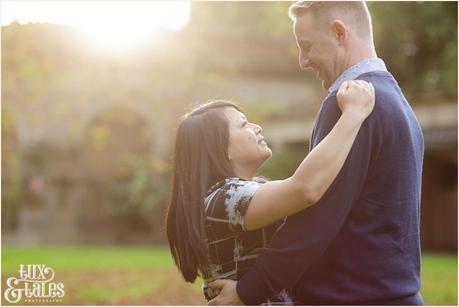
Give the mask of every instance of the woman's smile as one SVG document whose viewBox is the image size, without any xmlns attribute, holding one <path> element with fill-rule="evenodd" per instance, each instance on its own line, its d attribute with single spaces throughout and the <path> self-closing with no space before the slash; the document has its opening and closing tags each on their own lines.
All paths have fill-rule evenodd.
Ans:
<svg viewBox="0 0 459 307">
<path fill-rule="evenodd" d="M 258 143 L 259 144 L 264 146 L 265 147 L 268 145 L 264 138 L 263 138 L 259 140 Z"/>
</svg>

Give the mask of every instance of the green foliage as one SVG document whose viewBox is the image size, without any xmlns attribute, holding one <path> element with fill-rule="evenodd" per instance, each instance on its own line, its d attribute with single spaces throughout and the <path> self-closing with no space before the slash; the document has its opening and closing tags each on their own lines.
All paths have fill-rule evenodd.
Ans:
<svg viewBox="0 0 459 307">
<path fill-rule="evenodd" d="M 284 106 L 280 101 L 274 100 L 262 99 L 264 100 L 258 99 L 251 99 L 246 101 L 242 104 L 243 110 L 247 116 L 250 121 L 256 123 L 262 123 L 267 121 L 273 114 L 277 113 L 282 112 Z"/>
<path fill-rule="evenodd" d="M 457 2 L 367 2 L 372 15 L 375 43 L 378 55 L 384 59 L 389 69 L 396 77 L 402 88 L 416 96 L 420 92 L 436 92 L 452 100 L 456 97 L 457 73 Z M 224 59 L 223 63 L 231 63 L 239 66 L 239 71 L 262 74 L 285 74 L 296 75 L 299 71 L 297 64 L 297 51 L 292 30 L 292 23 L 287 14 L 290 2 L 256 2 L 240 3 L 224 2 L 198 2 L 192 4 L 192 17 L 189 27 L 200 33 L 205 44 L 211 44 L 216 54 Z M 220 50 L 218 40 L 224 42 Z M 248 56 L 252 61 L 244 61 Z"/>
<path fill-rule="evenodd" d="M 385 59 L 389 69 L 396 77 L 403 89 L 416 93 L 433 91 L 441 92 L 453 97 L 457 96 L 456 90 L 457 78 L 457 2 L 370 2 L 369 7 L 373 18 L 376 49 L 379 55 Z"/>
<path fill-rule="evenodd" d="M 148 157 L 126 154 L 123 158 L 121 162 L 122 167 L 128 170 L 124 176 L 109 183 L 109 192 L 112 196 L 113 201 L 115 205 L 109 207 L 109 211 L 123 226 L 131 227 L 128 223 L 124 223 L 127 217 L 131 216 L 142 221 L 151 228 L 156 229 L 158 232 L 163 219 L 163 208 L 169 197 L 169 192 L 170 172 L 168 162 L 157 158 L 152 160 Z"/>
<path fill-rule="evenodd" d="M 273 150 L 273 154 L 270 160 L 267 161 L 258 172 L 261 175 L 265 177 L 273 180 L 278 179 L 284 179 L 290 177 L 304 158 L 309 151 L 305 143 L 304 148 L 286 148 L 279 150 Z"/>
<path fill-rule="evenodd" d="M 84 173 L 87 180 L 97 182 L 104 192 L 94 191 L 107 195 L 109 199 L 106 210 L 117 225 L 116 230 L 120 236 L 134 229 L 158 229 L 162 222 L 162 212 L 163 206 L 167 201 L 169 194 L 169 166 L 154 150 L 152 142 L 154 134 L 154 130 L 151 124 L 137 112 L 124 107 L 117 106 L 104 111 L 94 118 L 86 128 L 84 142 Z"/>
<path fill-rule="evenodd" d="M 167 199 L 169 195 L 168 191 L 169 177 L 170 172 L 168 163 L 160 159 L 151 160 L 133 156 L 126 156 L 125 165 L 133 172 L 125 186 L 125 190 L 128 196 L 129 202 L 140 208 L 150 208 L 156 203 L 164 203 Z"/>
<path fill-rule="evenodd" d="M 5 105 L 2 105 L 2 158 L 2 180 L 2 230 L 10 230 L 14 228 L 16 223 L 19 206 L 19 202 L 21 198 L 22 183 L 21 166 L 19 159 L 18 148 L 15 126 L 13 116 L 9 110 Z"/>
</svg>

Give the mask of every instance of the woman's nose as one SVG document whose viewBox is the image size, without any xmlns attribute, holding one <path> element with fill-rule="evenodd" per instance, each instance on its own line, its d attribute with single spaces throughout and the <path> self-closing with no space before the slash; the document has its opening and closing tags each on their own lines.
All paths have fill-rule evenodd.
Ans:
<svg viewBox="0 0 459 307">
<path fill-rule="evenodd" d="M 254 129 L 257 134 L 261 133 L 263 131 L 262 127 L 256 124 L 252 124 L 254 125 Z"/>
<path fill-rule="evenodd" d="M 301 57 L 299 60 L 299 62 L 300 68 L 305 70 L 306 69 L 310 68 L 310 63 L 309 59 L 305 57 Z"/>
</svg>

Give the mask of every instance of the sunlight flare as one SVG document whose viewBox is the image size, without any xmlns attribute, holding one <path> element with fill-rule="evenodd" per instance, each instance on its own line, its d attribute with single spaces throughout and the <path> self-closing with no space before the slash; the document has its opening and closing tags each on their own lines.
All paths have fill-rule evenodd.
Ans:
<svg viewBox="0 0 459 307">
<path fill-rule="evenodd" d="M 1 1 L 1 20 L 2 26 L 7 25 L 14 21 L 23 24 L 32 22 L 63 24 L 74 26 L 82 30 L 97 45 L 110 48 L 129 48 L 152 40 L 160 28 L 178 31 L 188 22 L 190 11 L 190 1 L 184 1 L 9 1 Z"/>
</svg>

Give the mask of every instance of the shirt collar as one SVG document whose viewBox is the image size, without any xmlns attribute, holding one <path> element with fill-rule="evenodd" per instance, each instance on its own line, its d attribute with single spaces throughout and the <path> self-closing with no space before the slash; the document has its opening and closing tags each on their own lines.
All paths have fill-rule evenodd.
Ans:
<svg viewBox="0 0 459 307">
<path fill-rule="evenodd" d="M 385 64 L 382 59 L 378 58 L 370 58 L 361 61 L 345 70 L 333 83 L 328 90 L 329 94 L 337 90 L 344 81 L 353 80 L 357 78 L 358 76 L 368 72 L 375 71 L 387 71 Z"/>
</svg>

